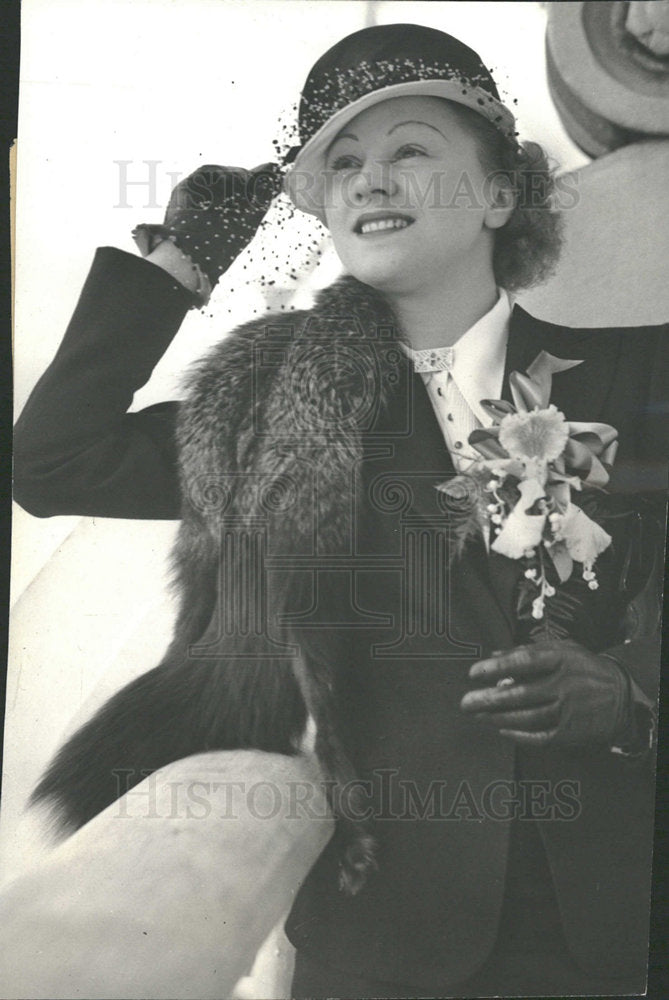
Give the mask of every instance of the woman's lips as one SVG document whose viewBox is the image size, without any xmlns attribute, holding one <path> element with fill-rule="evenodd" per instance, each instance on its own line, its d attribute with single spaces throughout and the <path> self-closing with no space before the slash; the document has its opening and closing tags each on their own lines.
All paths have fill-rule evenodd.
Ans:
<svg viewBox="0 0 669 1000">
<path fill-rule="evenodd" d="M 382 233 L 391 233 L 408 228 L 416 220 L 407 216 L 396 214 L 384 214 L 378 213 L 374 215 L 362 216 L 355 225 L 354 230 L 358 235 L 366 235 Z"/>
</svg>

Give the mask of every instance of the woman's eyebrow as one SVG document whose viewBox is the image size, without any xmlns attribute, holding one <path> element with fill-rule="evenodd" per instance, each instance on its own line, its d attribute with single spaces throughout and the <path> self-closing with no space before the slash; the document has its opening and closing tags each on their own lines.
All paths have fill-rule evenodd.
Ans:
<svg viewBox="0 0 669 1000">
<path fill-rule="evenodd" d="M 437 127 L 429 123 L 423 121 L 415 120 L 408 120 L 396 124 L 389 130 L 387 134 L 389 135 L 395 130 L 400 127 L 404 125 L 415 124 L 422 125 L 431 129 L 437 132 L 446 140 L 446 136 Z"/>
<path fill-rule="evenodd" d="M 343 132 L 338 134 L 332 142 L 331 146 L 335 144 L 338 140 L 349 138 L 347 139 L 352 139 L 355 141 L 359 141 L 358 137 L 354 134 L 350 132 Z"/>
</svg>

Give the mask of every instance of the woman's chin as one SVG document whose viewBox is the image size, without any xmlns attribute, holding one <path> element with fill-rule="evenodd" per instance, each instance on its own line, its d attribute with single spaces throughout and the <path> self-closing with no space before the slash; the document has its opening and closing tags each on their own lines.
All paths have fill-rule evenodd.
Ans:
<svg viewBox="0 0 669 1000">
<path fill-rule="evenodd" d="M 347 269 L 358 280 L 380 292 L 386 293 L 403 291 L 406 286 L 412 284 L 406 267 L 395 263 L 366 261 L 353 266 L 349 265 Z"/>
</svg>

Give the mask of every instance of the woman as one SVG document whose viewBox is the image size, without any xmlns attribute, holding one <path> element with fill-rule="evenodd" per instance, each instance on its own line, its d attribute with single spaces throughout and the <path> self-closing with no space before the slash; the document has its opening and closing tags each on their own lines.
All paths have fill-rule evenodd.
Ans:
<svg viewBox="0 0 669 1000">
<path fill-rule="evenodd" d="M 649 737 L 656 686 L 657 601 L 649 571 L 654 545 L 649 519 L 617 485 L 631 469 L 664 492 L 661 360 L 666 329 L 575 331 L 542 323 L 510 305 L 507 293 L 548 275 L 560 242 L 545 159 L 537 146 L 516 142 L 513 118 L 476 53 L 449 35 L 415 25 L 391 25 L 358 31 L 333 47 L 313 67 L 301 98 L 300 137 L 283 184 L 296 206 L 325 220 L 348 275 L 321 294 L 313 310 L 254 321 L 232 334 L 193 369 L 185 402 L 124 413 L 193 302 L 204 303 L 220 275 L 255 233 L 279 178 L 272 165 L 250 172 L 204 167 L 175 190 L 163 227 L 139 226 L 135 236 L 149 263 L 107 248 L 99 252 L 63 345 L 23 413 L 16 434 L 17 499 L 31 512 L 184 518 L 175 553 L 183 604 L 164 663 L 125 688 L 65 745 L 38 787 L 37 796 L 55 805 L 70 830 L 86 822 L 119 794 L 118 770 L 136 777 L 200 750 L 243 746 L 297 754 L 309 712 L 317 724 L 316 751 L 328 777 L 339 830 L 301 889 L 286 928 L 298 952 L 293 997 L 384 996 L 637 990 L 644 984 L 652 813 L 652 758 Z M 536 388 L 542 350 L 552 355 L 552 401 L 568 419 L 618 431 L 619 450 L 607 500 L 593 510 L 609 537 L 595 571 L 584 556 L 580 586 L 542 574 L 540 607 L 528 552 L 502 553 L 493 517 L 459 537 L 460 508 L 443 484 L 474 469 L 499 424 L 482 400 L 507 400 L 491 412 L 510 413 L 512 387 Z M 544 496 L 515 518 L 547 520 Z"/>
</svg>

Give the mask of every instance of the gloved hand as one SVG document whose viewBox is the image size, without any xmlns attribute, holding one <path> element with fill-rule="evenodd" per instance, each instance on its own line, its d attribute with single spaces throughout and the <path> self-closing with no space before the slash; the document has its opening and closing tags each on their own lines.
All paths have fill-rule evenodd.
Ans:
<svg viewBox="0 0 669 1000">
<path fill-rule="evenodd" d="M 630 725 L 631 697 L 629 680 L 622 667 L 609 657 L 592 653 L 571 639 L 517 647 L 474 664 L 468 673 L 471 680 L 488 682 L 489 686 L 467 692 L 461 702 L 461 709 L 519 743 L 527 746 L 560 745 L 609 745 Z"/>
<path fill-rule="evenodd" d="M 212 165 L 202 166 L 175 186 L 169 202 L 163 225 L 140 224 L 132 233 L 143 256 L 150 254 L 161 241 L 169 238 L 198 267 L 208 283 L 208 294 L 221 276 L 254 237 L 274 198 L 281 191 L 282 177 L 278 164 L 265 163 L 249 171 L 243 168 Z"/>
</svg>

